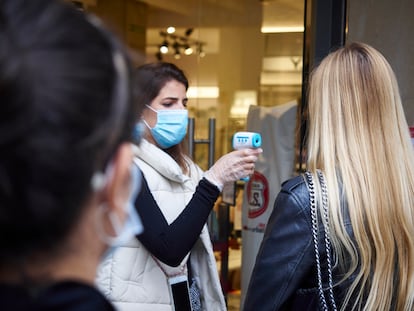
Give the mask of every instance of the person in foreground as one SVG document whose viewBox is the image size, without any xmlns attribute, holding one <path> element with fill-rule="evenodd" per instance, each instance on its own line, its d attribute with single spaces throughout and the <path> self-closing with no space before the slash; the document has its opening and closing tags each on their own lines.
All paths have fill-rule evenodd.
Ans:
<svg viewBox="0 0 414 311">
<path fill-rule="evenodd" d="M 0 307 L 2 311 L 39 310 L 114 310 L 113 306 L 95 287 L 96 269 L 101 259 L 116 245 L 140 232 L 142 226 L 133 204 L 141 175 L 137 166 L 133 164 L 132 137 L 136 114 L 141 113 L 131 97 L 130 85 L 131 67 L 122 47 L 102 26 L 96 18 L 86 16 L 68 3 L 48 0 L 1 0 L 0 5 L 0 244 Z"/>
<path fill-rule="evenodd" d="M 218 311 L 227 309 L 218 276 L 217 267 L 208 230 L 205 224 L 224 183 L 233 182 L 254 172 L 254 164 L 263 149 L 249 149 L 234 151 L 223 156 L 205 173 L 185 154 L 183 145 L 187 127 L 188 118 L 186 93 L 188 86 L 188 81 L 182 70 L 173 64 L 160 62 L 143 65 L 136 70 L 138 101 L 147 105 L 136 127 L 146 132 L 144 138 L 136 149 L 135 160 L 144 174 L 142 191 L 136 201 L 136 206 L 144 224 L 145 230 L 135 241 L 118 250 L 110 260 L 104 262 L 98 273 L 98 283 L 106 295 L 122 310 L 171 310 L 188 311 L 207 310 Z M 178 276 L 183 280 L 181 294 L 171 291 L 173 286 L 168 283 Z"/>
<path fill-rule="evenodd" d="M 414 154 L 395 76 L 386 59 L 374 48 L 362 43 L 351 43 L 329 54 L 311 74 L 308 107 L 309 124 L 307 146 L 307 173 L 285 182 L 275 202 L 255 264 L 246 296 L 243 310 L 414 310 Z M 313 230 L 310 199 L 315 194 L 316 209 L 315 230 Z M 313 176 L 313 188 L 309 177 Z"/>
</svg>

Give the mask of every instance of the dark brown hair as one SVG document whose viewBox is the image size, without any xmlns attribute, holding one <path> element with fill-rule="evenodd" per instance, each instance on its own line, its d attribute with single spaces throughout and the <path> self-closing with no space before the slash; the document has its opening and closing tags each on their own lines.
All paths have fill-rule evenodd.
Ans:
<svg viewBox="0 0 414 311">
<path fill-rule="evenodd" d="M 183 84 L 187 91 L 189 84 L 184 72 L 175 65 L 167 62 L 158 62 L 156 63 L 151 63 L 140 66 L 135 71 L 137 102 L 140 106 L 149 105 L 158 95 L 167 82 L 174 80 Z M 187 152 L 185 140 L 181 141 L 183 142 L 163 150 L 166 152 L 180 165 L 184 172 L 188 172 L 188 167 L 185 156 Z"/>
</svg>

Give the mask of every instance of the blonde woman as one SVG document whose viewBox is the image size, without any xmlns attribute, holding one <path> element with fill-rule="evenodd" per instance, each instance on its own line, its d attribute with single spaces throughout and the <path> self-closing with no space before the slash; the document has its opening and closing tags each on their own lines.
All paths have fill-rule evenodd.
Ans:
<svg viewBox="0 0 414 311">
<path fill-rule="evenodd" d="M 245 300 L 244 311 L 257 310 L 414 310 L 414 154 L 395 76 L 386 59 L 375 49 L 365 44 L 353 43 L 341 48 L 327 56 L 311 75 L 309 94 L 309 120 L 307 169 L 314 177 L 314 192 L 305 179 L 303 175 L 285 182 L 276 200 L 256 262 Z M 313 233 L 310 198 L 310 192 L 315 193 L 318 217 L 317 228 Z M 323 189 L 327 190 L 326 213 L 319 195 Z"/>
</svg>

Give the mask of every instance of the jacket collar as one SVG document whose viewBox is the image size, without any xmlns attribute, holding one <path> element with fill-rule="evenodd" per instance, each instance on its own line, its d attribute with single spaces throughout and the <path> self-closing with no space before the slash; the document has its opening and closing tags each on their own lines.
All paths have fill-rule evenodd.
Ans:
<svg viewBox="0 0 414 311">
<path fill-rule="evenodd" d="M 159 172 L 162 175 L 166 178 L 173 181 L 183 183 L 190 178 L 184 174 L 181 168 L 175 160 L 171 156 L 161 149 L 153 144 L 149 142 L 145 139 L 142 139 L 138 147 L 134 149 L 135 155 Z"/>
</svg>

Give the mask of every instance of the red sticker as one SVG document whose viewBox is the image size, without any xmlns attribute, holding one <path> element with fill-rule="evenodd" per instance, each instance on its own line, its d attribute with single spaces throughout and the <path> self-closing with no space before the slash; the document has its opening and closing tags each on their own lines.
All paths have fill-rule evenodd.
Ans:
<svg viewBox="0 0 414 311">
<path fill-rule="evenodd" d="M 249 207 L 248 214 L 248 218 L 255 218 L 259 216 L 265 212 L 267 208 L 269 201 L 269 189 L 268 182 L 265 176 L 259 172 L 255 171 L 253 175 L 250 178 L 247 185 L 247 189 L 248 209 Z"/>
</svg>

